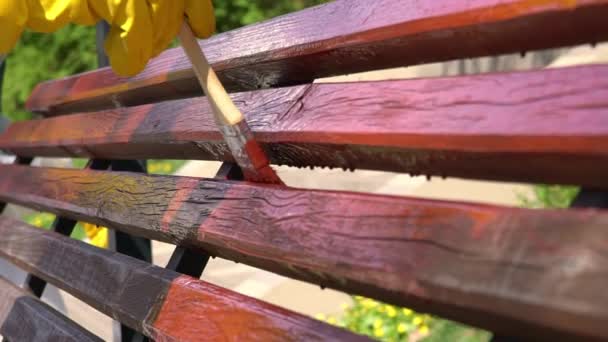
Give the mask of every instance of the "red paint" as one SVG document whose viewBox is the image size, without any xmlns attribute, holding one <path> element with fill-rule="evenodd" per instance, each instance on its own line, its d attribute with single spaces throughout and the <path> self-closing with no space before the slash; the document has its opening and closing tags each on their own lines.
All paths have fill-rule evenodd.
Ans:
<svg viewBox="0 0 608 342">
<path fill-rule="evenodd" d="M 143 261 L 131 258 L 50 232 L 38 229 L 25 223 L 0 216 L 0 256 L 66 291 L 103 313 L 159 341 L 210 341 L 225 340 L 245 341 L 291 340 L 355 341 L 363 339 L 352 333 L 310 318 L 172 271 L 155 266 Z M 37 336 L 28 338 L 20 334 L 16 340 L 34 341 L 43 340 L 45 324 L 54 328 L 65 326 L 68 320 L 52 319 L 59 313 L 46 311 L 46 316 L 42 307 L 33 318 L 39 317 L 30 325 L 43 331 L 33 331 Z M 97 341 L 70 322 L 63 334 L 49 332 L 52 336 L 60 338 L 69 334 L 76 337 L 67 340 L 86 341 Z M 3 336 L 7 336 L 3 328 L 22 327 L 29 316 L 11 317 L 10 327 L 4 324 L 0 326 Z M 8 300 L 7 296 L 0 296 L 0 322 L 4 317 L 3 302 Z M 80 264 L 82 268 L 74 268 L 74 264 Z M 8 294 L 0 288 L 0 295 Z M 29 309 L 35 309 L 30 303 Z"/>
<path fill-rule="evenodd" d="M 0 166 L 0 199 L 106 225 L 146 237 L 175 242 L 295 278 L 440 315 L 510 335 L 549 339 L 586 340 L 608 338 L 608 301 L 604 276 L 608 267 L 601 252 L 608 244 L 608 214 L 600 211 L 536 211 L 458 203 L 339 192 L 298 190 L 277 186 L 100 172 Z M 236 95 L 254 125 L 253 133 L 269 152 L 272 162 L 299 166 L 324 165 L 491 179 L 572 183 L 608 188 L 607 67 L 595 66 L 560 70 L 424 80 L 305 86 Z M 473 0 L 467 1 L 343 0 L 227 33 L 205 42 L 205 49 L 230 91 L 308 83 L 323 76 L 422 63 L 608 40 L 605 22 L 608 12 L 607 0 Z M 141 328 L 158 340 L 353 340 L 354 335 L 216 286 L 136 261 L 126 262 L 115 254 L 0 218 L 0 253 L 13 262 L 68 289 L 103 312 Z M 0 146 L 21 155 L 80 156 L 115 158 L 231 158 L 200 98 L 56 119 L 15 124 L 0 139 Z M 137 77 L 122 80 L 106 69 L 38 85 L 27 106 L 50 115 L 134 105 L 197 95 L 200 91 L 186 58 L 177 48 L 156 59 Z M 253 162 L 243 173 L 250 179 L 280 182 L 268 164 L 261 147 L 249 140 L 244 150 Z M 87 258 L 100 265 L 83 278 L 64 268 Z"/>
<path fill-rule="evenodd" d="M 608 269 L 608 264 L 597 251 L 608 245 L 608 212 L 596 210 L 531 210 L 443 201 L 332 191 L 315 191 L 241 182 L 195 179 L 198 183 L 182 203 L 178 217 L 174 216 L 167 232 L 158 225 L 174 196 L 178 177 L 154 176 L 85 170 L 50 169 L 0 164 L 0 200 L 32 207 L 89 222 L 102 224 L 140 236 L 204 250 L 208 253 L 301 280 L 446 317 L 492 330 L 529 333 L 535 336 L 555 333 L 607 337 L 608 299 L 602 270 Z M 19 253 L 20 249 L 1 244 L 19 243 L 32 247 L 32 240 L 9 235 L 16 229 L 14 221 L 0 226 L 0 253 Z M 48 260 L 24 247 L 24 255 L 47 265 L 65 265 L 65 261 Z M 131 273 L 124 271 L 115 273 L 125 278 Z M 135 285 L 141 279 L 129 277 Z M 121 278 L 114 283 L 123 284 Z"/>
<path fill-rule="evenodd" d="M 252 138 L 247 141 L 244 147 L 245 152 L 250 158 L 251 164 L 254 168 L 246 168 L 242 167 L 243 174 L 245 179 L 250 181 L 271 184 L 283 185 L 284 184 L 269 164 L 268 158 L 258 142 Z"/>
<path fill-rule="evenodd" d="M 227 125 L 220 127 L 224 140 L 230 151 L 234 160 L 242 170 L 245 179 L 250 181 L 263 183 L 276 184 L 283 184 L 273 169 L 269 167 L 269 160 L 265 152 L 256 141 L 246 120 L 242 120 L 234 125 Z"/>
<path fill-rule="evenodd" d="M 433 175 L 511 181 L 575 184 L 608 188 L 608 108 L 605 100 L 608 96 L 608 66 L 584 66 L 560 69 L 446 78 L 355 83 L 351 84 L 318 84 L 237 94 L 234 99 L 246 116 L 256 139 L 267 151 L 272 163 L 296 166 L 323 166 L 370 169 Z M 215 124 L 210 107 L 203 97 L 119 110 L 16 123 L 0 136 L 0 148 L 25 156 L 94 156 L 100 158 L 153 158 L 233 160 Z M 139 126 L 123 125 L 132 115 L 138 118 Z"/>
<path fill-rule="evenodd" d="M 319 77 L 417 64 L 596 42 L 608 39 L 608 32 L 605 28 L 605 19 L 608 15 L 608 2 L 604 0 L 490 0 L 442 1 L 392 0 L 342 0 L 288 15 L 217 36 L 200 43 L 226 87 L 232 91 L 307 83 Z M 201 93 L 190 64 L 180 47 L 168 51 L 149 63 L 148 67 L 138 76 L 128 79 L 118 77 L 108 68 L 41 84 L 33 92 L 27 103 L 28 110 L 45 112 L 49 115 L 114 107 L 114 101 L 127 106 L 163 100 L 188 97 Z M 252 79 L 252 75 L 259 75 L 258 79 Z"/>
<path fill-rule="evenodd" d="M 185 276 L 181 276 L 172 282 L 156 317 L 150 329 L 153 333 L 154 339 L 158 341 L 224 341 L 298 341 L 321 340 L 358 340 L 357 336 L 326 325 L 318 321 L 298 315 L 271 305 L 226 290 L 208 283 Z"/>
<path fill-rule="evenodd" d="M 161 223 L 161 230 L 164 232 L 168 232 L 170 228 L 171 223 L 177 212 L 181 207 L 184 201 L 188 199 L 188 197 L 194 188 L 198 185 L 198 181 L 196 179 L 188 178 L 178 178 L 176 182 L 175 186 L 177 190 L 175 194 L 171 199 L 168 205 L 166 210 L 163 215 Z"/>
</svg>

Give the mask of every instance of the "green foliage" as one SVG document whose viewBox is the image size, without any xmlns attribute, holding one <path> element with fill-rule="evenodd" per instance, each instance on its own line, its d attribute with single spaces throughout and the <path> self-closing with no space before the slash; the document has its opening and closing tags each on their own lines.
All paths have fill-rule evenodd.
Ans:
<svg viewBox="0 0 608 342">
<path fill-rule="evenodd" d="M 30 119 L 31 114 L 23 110 L 24 103 L 36 84 L 46 80 L 63 77 L 76 73 L 94 69 L 96 65 L 95 31 L 94 27 L 69 26 L 53 34 L 44 34 L 29 32 L 25 32 L 17 45 L 8 58 L 4 85 L 2 94 L 3 110 L 12 120 Z"/>
<path fill-rule="evenodd" d="M 148 160 L 148 164 L 147 169 L 148 169 L 148 173 L 153 174 L 167 175 L 175 173 L 180 167 L 184 165 L 186 161 L 182 160 Z"/>
<path fill-rule="evenodd" d="M 519 199 L 521 202 L 522 206 L 530 208 L 568 208 L 578 193 L 580 189 L 574 186 L 544 185 L 534 185 L 532 196 L 527 196 L 523 194 L 518 194 Z"/>
<path fill-rule="evenodd" d="M 73 158 L 72 161 L 72 166 L 77 169 L 83 169 L 87 164 L 89 159 L 79 158 Z"/>
<path fill-rule="evenodd" d="M 226 31 L 257 22 L 283 14 L 288 13 L 328 1 L 329 0 L 284 0 L 280 1 L 274 0 L 258 0 L 254 1 L 248 0 L 226 0 L 222 1 L 214 1 L 215 11 L 217 23 L 217 29 L 220 33 Z"/>
<path fill-rule="evenodd" d="M 469 327 L 452 321 L 436 319 L 431 329 L 431 334 L 422 341 L 427 342 L 443 342 L 447 341 L 472 342 L 485 342 L 490 341 L 492 334 L 486 331 Z"/>
<path fill-rule="evenodd" d="M 432 317 L 430 315 L 417 313 L 407 308 L 401 308 L 379 302 L 371 299 L 358 296 L 354 296 L 352 305 L 346 305 L 340 317 L 317 315 L 317 319 L 381 341 L 450 341 L 473 342 L 484 342 L 490 339 L 490 333 L 458 324 L 453 322 Z"/>
<path fill-rule="evenodd" d="M 48 230 L 51 226 L 56 217 L 55 215 L 48 213 L 36 213 L 27 216 L 24 218 L 25 222 L 29 223 L 29 224 L 42 229 Z M 86 236 L 82 224 L 78 223 L 75 228 L 71 236 L 71 237 L 79 240 L 83 240 Z"/>
<path fill-rule="evenodd" d="M 148 173 L 152 174 L 156 174 L 167 175 L 175 173 L 179 168 L 185 164 L 186 160 L 159 160 L 153 159 L 147 161 L 147 165 Z M 80 169 L 84 168 L 88 160 L 88 159 L 76 158 L 72 160 L 72 164 L 74 168 Z"/>
</svg>

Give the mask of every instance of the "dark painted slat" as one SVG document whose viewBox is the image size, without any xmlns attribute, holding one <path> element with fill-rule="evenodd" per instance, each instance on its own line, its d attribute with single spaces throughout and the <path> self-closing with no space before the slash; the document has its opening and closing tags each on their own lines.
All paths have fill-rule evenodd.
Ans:
<svg viewBox="0 0 608 342">
<path fill-rule="evenodd" d="M 115 251 L 143 261 L 152 262 L 152 251 L 151 240 L 136 236 L 132 236 L 126 233 L 112 229 L 110 233 L 111 244 Z M 145 165 L 147 161 L 133 160 L 115 160 L 111 162 L 111 171 L 126 171 L 145 174 L 147 170 Z M 134 332 L 129 329 L 125 333 L 129 334 L 133 334 Z M 123 336 L 125 332 L 124 327 L 123 329 Z M 129 341 L 128 337 L 125 341 Z"/>
<path fill-rule="evenodd" d="M 73 230 L 78 221 L 63 217 L 56 217 L 51 227 L 51 230 L 64 236 L 69 236 L 72 234 Z M 30 291 L 35 297 L 41 298 L 44 291 L 47 283 L 42 279 L 33 275 L 28 273 L 24 282 L 24 287 Z"/>
<path fill-rule="evenodd" d="M 151 242 L 149 240 L 131 236 L 115 230 L 109 230 L 109 247 L 118 252 L 148 262 L 152 262 Z M 99 21 L 96 26 L 96 40 L 98 67 L 105 67 L 109 66 L 109 59 L 105 52 L 104 43 L 110 31 L 110 25 L 104 21 Z M 109 165 L 103 169 L 107 169 L 111 165 L 112 169 L 119 171 L 146 172 L 146 161 L 138 161 L 132 160 L 111 162 L 110 160 L 104 162 Z M 114 336 L 115 341 L 132 342 L 139 338 L 144 339 L 143 335 L 124 325 L 121 325 L 117 322 L 113 322 Z"/>
<path fill-rule="evenodd" d="M 211 284 L 117 253 L 94 247 L 82 242 L 34 228 L 24 223 L 0 217 L 0 254 L 8 260 L 72 294 L 100 311 L 157 340 L 167 341 L 182 340 L 236 340 L 269 341 L 298 340 L 357 340 L 357 336 L 312 319 L 221 288 Z M 73 265 L 82 265 L 78 269 Z"/>
<path fill-rule="evenodd" d="M 73 341 L 77 342 L 96 341 L 103 341 L 43 302 L 29 294 L 24 290 L 16 286 L 4 278 L 0 277 L 0 335 L 13 342 L 50 341 Z"/>
<path fill-rule="evenodd" d="M 59 216 L 54 219 L 50 229 L 50 230 L 64 236 L 71 236 L 72 233 L 78 221 Z M 42 279 L 34 275 L 28 273 L 24 282 L 24 288 L 30 291 L 36 297 L 41 298 L 46 287 L 47 283 Z M 109 160 L 92 159 L 87 162 L 86 169 L 95 170 L 105 170 L 111 165 Z M 18 157 L 15 164 L 26 165 L 31 164 L 32 158 L 28 158 Z"/>
<path fill-rule="evenodd" d="M 237 94 L 233 97 L 246 115 L 258 141 L 264 145 L 273 163 L 303 167 L 318 166 L 381 170 L 443 176 L 510 181 L 574 184 L 608 188 L 608 107 L 608 66 L 585 66 L 562 69 L 448 78 L 336 84 L 321 84 Z M 0 148 L 20 155 L 79 156 L 102 158 L 158 158 L 231 160 L 231 155 L 218 132 L 208 103 L 202 97 L 118 110 L 17 123 L 0 137 Z"/>
<path fill-rule="evenodd" d="M 456 1 L 416 0 L 339 0 L 328 4 L 277 18 L 237 30 L 221 34 L 202 42 L 202 46 L 225 86 L 231 91 L 246 90 L 308 83 L 319 77 L 392 67 L 514 52 L 602 41 L 608 39 L 605 19 L 608 15 L 608 0 L 478 0 Z M 136 105 L 163 100 L 201 95 L 201 91 L 192 72 L 190 63 L 179 47 L 166 52 L 151 62 L 143 72 L 131 79 L 119 78 L 108 68 L 41 84 L 33 92 L 27 104 L 29 110 L 45 112 L 49 115 Z"/>
<path fill-rule="evenodd" d="M 0 165 L 0 199 L 38 208 L 90 222 L 113 227 L 130 233 L 195 249 L 200 248 L 214 255 L 248 264 L 295 278 L 436 314 L 496 331 L 519 335 L 574 337 L 608 337 L 608 298 L 603 275 L 608 265 L 601 251 L 608 242 L 608 213 L 594 210 L 543 211 L 342 192 L 300 190 L 267 185 L 167 176 L 144 176 L 125 173 L 33 168 Z"/>
<path fill-rule="evenodd" d="M 172 254 L 170 259 L 166 267 L 168 269 L 197 278 L 199 279 L 210 258 L 210 254 L 202 250 L 197 251 L 192 249 L 177 246 Z M 239 166 L 233 163 L 225 162 L 221 166 L 214 178 L 221 180 L 243 180 L 243 175 Z"/>
</svg>

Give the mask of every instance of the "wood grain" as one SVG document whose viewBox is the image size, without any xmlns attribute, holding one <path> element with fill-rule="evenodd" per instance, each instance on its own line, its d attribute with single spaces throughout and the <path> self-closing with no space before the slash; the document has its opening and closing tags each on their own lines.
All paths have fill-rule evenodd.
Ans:
<svg viewBox="0 0 608 342">
<path fill-rule="evenodd" d="M 32 162 L 33 158 L 22 157 L 16 156 L 14 161 L 12 162 L 15 164 L 25 165 L 29 165 Z M 2 214 L 6 207 L 7 203 L 1 202 L 0 203 L 0 214 Z"/>
<path fill-rule="evenodd" d="M 0 335 L 13 342 L 28 341 L 66 341 L 83 342 L 88 341 L 101 342 L 102 340 L 66 317 L 54 309 L 4 278 L 0 276 Z"/>
<path fill-rule="evenodd" d="M 114 252 L 102 249 L 50 232 L 40 230 L 21 222 L 6 218 L 0 218 L 0 254 L 19 266 L 61 288 L 106 314 L 156 340 L 163 341 L 238 340 L 256 341 L 365 340 L 361 337 L 306 317 L 221 288 L 211 284 Z"/>
<path fill-rule="evenodd" d="M 456 1 L 414 0 L 339 0 L 330 3 L 218 35 L 201 43 L 214 68 L 229 91 L 247 90 L 307 83 L 319 77 L 392 67 L 563 46 L 602 41 L 608 38 L 605 22 L 608 12 L 608 0 L 478 0 Z M 119 78 L 108 68 L 41 84 L 34 91 L 27 103 L 28 110 L 43 112 L 49 115 L 136 105 L 163 100 L 195 96 L 201 94 L 189 62 L 180 47 L 166 52 L 151 62 L 141 74 L 132 78 Z"/>
<path fill-rule="evenodd" d="M 608 338 L 608 296 L 605 290 L 605 274 L 608 264 L 602 251 L 608 244 L 608 213 L 595 210 L 541 211 L 352 193 L 300 190 L 268 185 L 163 176 L 146 176 L 124 173 L 33 168 L 0 165 L 0 200 L 9 201 L 194 249 L 203 249 L 214 255 L 248 264 L 298 279 L 439 315 L 499 332 L 535 337 Z"/>
<path fill-rule="evenodd" d="M 262 143 L 273 163 L 302 167 L 317 166 L 382 170 L 417 174 L 510 181 L 573 184 L 608 188 L 608 90 L 608 66 L 585 66 L 561 69 L 448 78 L 335 84 L 319 84 L 236 94 L 233 99 L 245 114 L 258 142 Z M 202 97 L 100 112 L 15 123 L 0 138 L 0 148 L 17 155 L 36 156 L 142 159 L 159 158 L 233 160 L 216 127 L 209 104 Z"/>
</svg>

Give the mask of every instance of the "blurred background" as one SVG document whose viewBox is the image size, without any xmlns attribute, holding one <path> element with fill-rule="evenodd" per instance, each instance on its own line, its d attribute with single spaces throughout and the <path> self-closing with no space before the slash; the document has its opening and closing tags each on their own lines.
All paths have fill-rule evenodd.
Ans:
<svg viewBox="0 0 608 342">
<path fill-rule="evenodd" d="M 225 260 L 214 259 L 206 269 L 203 279 L 251 296 L 262 299 L 346 328 L 382 341 L 487 341 L 492 337 L 489 333 L 442 319 L 381 303 L 365 298 L 351 296 L 300 282 Z M 397 174 L 359 170 L 353 173 L 345 173 L 340 170 L 305 170 L 282 167 L 277 172 L 288 185 L 298 187 L 363 191 L 388 194 L 410 195 L 429 198 L 464 200 L 497 204 L 537 208 L 554 207 L 567 207 L 578 191 L 576 187 L 468 181 L 456 179 L 433 179 Z M 24 103 L 35 85 L 40 82 L 90 70 L 97 68 L 96 38 L 95 27 L 68 26 L 54 34 L 25 33 L 17 46 L 7 58 L 4 82 L 0 84 L 2 97 L 0 123 L 0 133 L 9 121 L 32 119 L 32 114 L 24 110 Z M 608 46 L 601 45 L 596 47 L 585 46 L 487 58 L 481 58 L 370 72 L 327 79 L 317 82 L 339 82 L 455 75 L 608 62 Z M 218 32 L 222 32 L 322 3 L 327 0 L 214 0 Z M 111 339 L 111 320 L 66 294 L 51 287 L 45 293 L 44 299 L 96 334 L 107 340 Z M 197 161 L 149 160 L 148 173 L 212 177 L 219 166 L 217 162 Z M 55 217 L 51 214 L 35 212 L 12 206 L 9 213 L 42 228 L 48 228 Z M 105 248 L 104 231 L 80 222 L 73 236 Z M 86 161 L 82 159 L 37 159 L 37 165 L 83 168 Z M 154 263 L 164 266 L 174 247 L 154 242 Z M 19 283 L 23 275 L 0 259 L 0 273 Z M 0 162 L 11 161 L 10 157 L 0 155 Z"/>
</svg>

